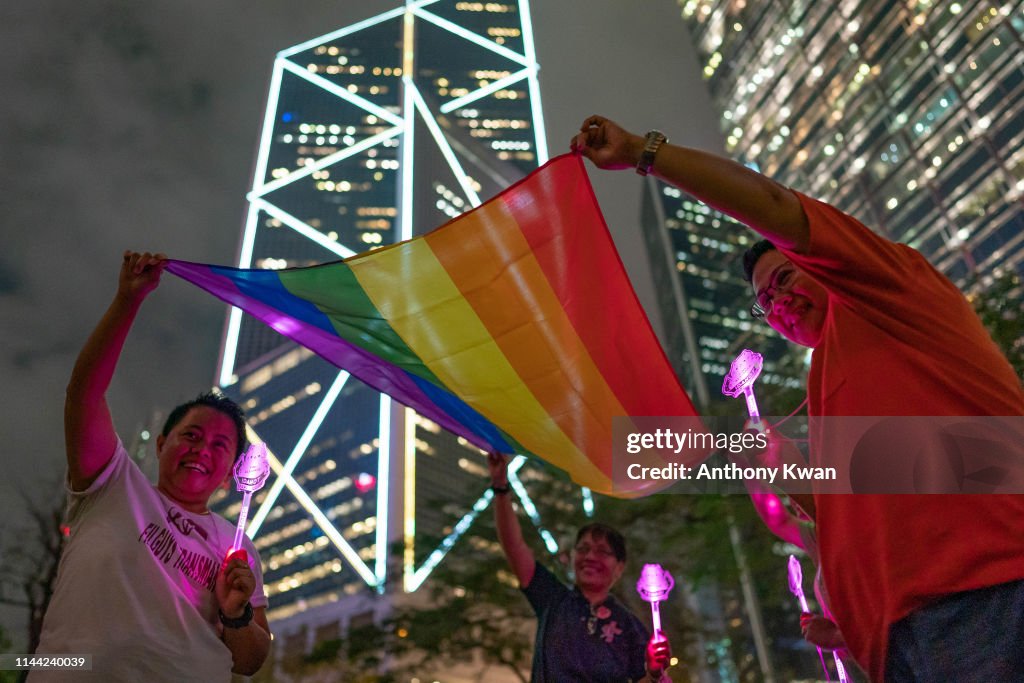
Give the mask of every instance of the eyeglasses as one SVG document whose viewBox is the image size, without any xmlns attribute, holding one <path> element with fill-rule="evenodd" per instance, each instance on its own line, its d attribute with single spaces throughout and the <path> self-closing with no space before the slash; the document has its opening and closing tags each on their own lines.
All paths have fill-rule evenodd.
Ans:
<svg viewBox="0 0 1024 683">
<path fill-rule="evenodd" d="M 756 301 L 750 306 L 749 311 L 750 315 L 756 319 L 763 320 L 772 312 L 772 303 L 770 298 L 767 303 L 767 309 L 761 306 L 761 304 Z"/>
<path fill-rule="evenodd" d="M 773 312 L 774 300 L 777 295 L 788 290 L 795 269 L 789 263 L 782 263 L 771 274 L 769 286 L 763 289 L 757 294 L 755 302 L 751 306 L 749 310 L 751 316 L 757 319 L 764 319 Z"/>
<path fill-rule="evenodd" d="M 588 544 L 581 544 L 574 547 L 574 550 L 577 555 L 584 556 L 592 553 L 602 559 L 614 557 L 615 553 L 610 548 L 603 546 L 592 546 Z"/>
</svg>

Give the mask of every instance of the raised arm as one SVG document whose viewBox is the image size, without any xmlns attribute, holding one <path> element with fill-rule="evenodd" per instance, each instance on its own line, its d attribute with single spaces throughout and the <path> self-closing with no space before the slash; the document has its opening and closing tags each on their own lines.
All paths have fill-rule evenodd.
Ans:
<svg viewBox="0 0 1024 683">
<path fill-rule="evenodd" d="M 117 438 L 105 396 L 129 331 L 142 301 L 158 285 L 160 276 L 166 264 L 166 257 L 162 254 L 126 252 L 123 257 L 117 292 L 112 302 L 81 350 L 76 362 L 66 391 L 65 414 L 65 439 L 70 481 L 73 490 L 84 490 L 93 482 L 112 457 Z"/>
<path fill-rule="evenodd" d="M 806 546 L 801 529 L 805 523 L 788 510 L 780 498 L 767 487 L 758 482 L 745 479 L 744 482 L 755 510 L 771 532 L 779 538 L 806 551 Z"/>
<path fill-rule="evenodd" d="M 765 176 L 736 162 L 706 152 L 664 143 L 657 152 L 650 172 L 665 181 L 685 191 L 705 203 L 745 224 L 780 247 L 802 253 L 808 245 L 809 234 L 807 220 L 798 198 L 788 189 Z M 580 152 L 602 169 L 636 168 L 644 148 L 645 138 L 629 132 L 602 116 L 591 116 L 584 121 L 579 132 L 571 141 L 571 149 Z"/>
<path fill-rule="evenodd" d="M 515 574 L 522 588 L 529 586 L 534 574 L 536 561 L 533 552 L 524 541 L 521 530 L 511 499 L 511 493 L 508 489 L 508 457 L 499 453 L 491 453 L 488 457 L 492 486 L 499 490 L 505 489 L 503 493 L 496 491 L 492 504 L 495 514 L 495 522 L 499 541 L 505 554 L 510 567 Z"/>
<path fill-rule="evenodd" d="M 805 524 L 786 507 L 775 493 L 774 488 L 760 481 L 744 479 L 744 484 L 759 515 L 771 531 L 781 538 L 807 551 L 805 540 L 797 540 L 813 522 L 816 510 L 812 495 L 809 491 L 793 490 L 794 485 L 787 486 L 785 478 L 776 486 L 807 516 L 809 524 Z M 761 450 L 755 446 L 740 453 L 726 451 L 725 455 L 733 462 L 741 466 L 768 467 L 778 470 L 788 465 L 803 467 L 807 465 L 806 460 L 795 443 L 774 429 L 767 429 L 767 448 Z M 748 420 L 744 429 L 760 431 L 766 427 L 767 423 L 758 423 Z"/>
</svg>

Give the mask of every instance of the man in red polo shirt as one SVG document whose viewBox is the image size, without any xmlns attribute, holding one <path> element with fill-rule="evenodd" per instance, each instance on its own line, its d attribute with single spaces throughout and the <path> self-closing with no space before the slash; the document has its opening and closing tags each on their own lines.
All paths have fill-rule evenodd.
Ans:
<svg viewBox="0 0 1024 683">
<path fill-rule="evenodd" d="M 635 168 L 663 179 L 752 228 L 767 240 L 750 251 L 744 261 L 756 295 L 755 313 L 789 340 L 814 349 L 808 385 L 813 461 L 837 446 L 831 418 L 873 416 L 1024 416 L 1024 394 L 1019 380 L 957 288 L 913 249 L 884 239 L 841 211 L 787 188 L 738 163 L 700 151 L 667 144 L 662 134 L 634 135 L 601 116 L 586 118 L 571 145 L 603 169 Z M 839 624 L 852 654 L 875 681 L 1010 681 L 1024 674 L 1024 495 L 845 495 L 816 493 L 814 501 L 824 577 Z"/>
</svg>

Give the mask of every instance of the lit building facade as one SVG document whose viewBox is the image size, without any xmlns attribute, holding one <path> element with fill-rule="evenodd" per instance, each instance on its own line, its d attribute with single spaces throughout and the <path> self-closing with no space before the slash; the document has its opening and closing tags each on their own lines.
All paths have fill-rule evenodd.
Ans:
<svg viewBox="0 0 1024 683">
<path fill-rule="evenodd" d="M 323 263 L 393 243 L 430 230 L 504 189 L 547 159 L 527 1 L 487 3 L 419 0 L 280 52 L 275 59 L 238 262 L 240 268 L 287 268 Z M 253 432 L 271 448 L 273 473 L 265 488 L 254 497 L 249 532 L 262 556 L 271 620 L 287 654 L 305 652 L 314 641 L 340 637 L 346 628 L 377 617 L 386 604 L 375 596 L 415 591 L 488 501 L 485 460 L 479 451 L 234 309 L 227 320 L 218 383 L 246 409 Z M 473 509 L 456 511 L 437 502 L 459 500 L 477 489 L 482 497 Z M 218 512 L 237 519 L 239 500 L 233 493 L 218 502 Z M 416 542 L 417 530 L 448 539 L 438 547 Z M 404 543 L 404 553 L 388 553 L 394 543 Z"/>
<path fill-rule="evenodd" d="M 799 364 L 795 350 L 751 315 L 749 311 L 753 298 L 749 285 L 742 280 L 741 254 L 757 239 L 747 229 L 675 188 L 649 177 L 643 189 L 641 224 L 663 325 L 663 343 L 669 358 L 693 400 L 705 411 L 715 402 L 733 401 L 722 396 L 721 387 L 732 360 L 746 347 L 764 355 L 764 367 L 757 385 L 795 389 L 801 386 L 801 378 L 792 372 Z M 766 413 L 790 412 L 796 405 L 763 405 Z"/>
<path fill-rule="evenodd" d="M 713 100 L 720 109 L 728 153 L 783 183 L 837 206 L 889 238 L 917 248 L 962 289 L 969 289 L 975 280 L 1010 267 L 1024 272 L 1024 66 L 1020 58 L 1024 44 L 1024 3 L 928 0 L 819 3 L 802 0 L 680 0 L 682 13 L 694 39 Z"/>
</svg>

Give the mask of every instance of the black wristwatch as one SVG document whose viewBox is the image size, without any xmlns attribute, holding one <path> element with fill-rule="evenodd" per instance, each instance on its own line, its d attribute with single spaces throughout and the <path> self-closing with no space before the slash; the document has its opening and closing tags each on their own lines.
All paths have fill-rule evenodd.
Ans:
<svg viewBox="0 0 1024 683">
<path fill-rule="evenodd" d="M 501 495 L 506 494 L 510 492 L 510 488 L 508 485 L 504 486 L 500 486 L 492 485 L 489 489 L 496 495 Z"/>
<path fill-rule="evenodd" d="M 239 629 L 247 627 L 251 622 L 254 615 L 254 611 L 251 603 L 246 602 L 243 613 L 239 618 L 230 618 L 226 616 L 222 612 L 218 610 L 220 622 L 227 628 Z"/>
</svg>

